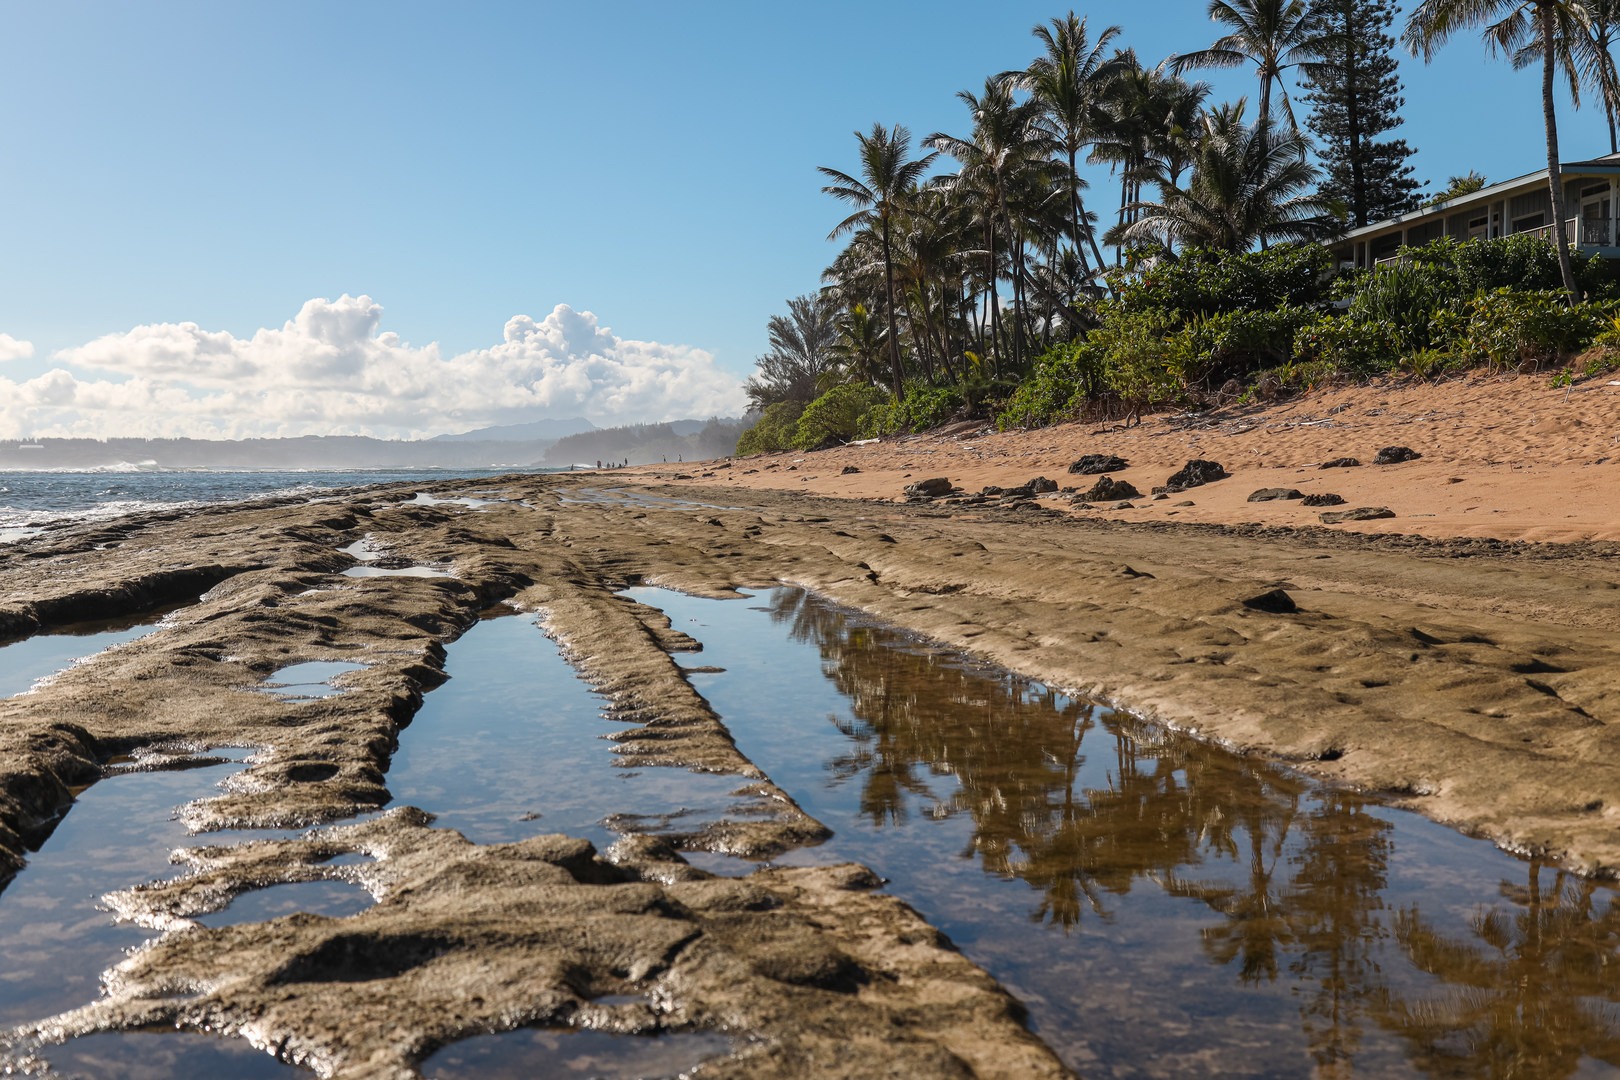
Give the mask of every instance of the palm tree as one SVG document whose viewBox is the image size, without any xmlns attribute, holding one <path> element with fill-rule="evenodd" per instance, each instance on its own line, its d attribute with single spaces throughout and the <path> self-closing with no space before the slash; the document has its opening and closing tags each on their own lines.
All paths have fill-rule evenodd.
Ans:
<svg viewBox="0 0 1620 1080">
<path fill-rule="evenodd" d="M 1206 114 L 1200 121 L 1190 179 L 1184 190 L 1172 180 L 1162 162 L 1148 163 L 1149 174 L 1161 193 L 1159 202 L 1141 202 L 1135 208 L 1141 216 L 1109 233 L 1108 242 L 1157 243 L 1166 249 L 1202 247 L 1231 252 L 1244 251 L 1256 242 L 1315 238 L 1328 229 L 1323 219 L 1331 210 L 1331 201 L 1310 190 L 1319 170 L 1304 160 L 1305 139 L 1297 130 L 1275 131 L 1270 123 L 1244 124 L 1244 100 Z"/>
<path fill-rule="evenodd" d="M 1528 44 L 1538 46 L 1542 63 L 1542 101 L 1554 235 L 1564 287 L 1572 300 L 1579 297 L 1569 250 L 1565 221 L 1565 203 L 1560 165 L 1553 90 L 1557 66 L 1560 19 L 1572 19 L 1584 24 L 1587 19 L 1585 6 L 1577 0 L 1423 0 L 1409 17 L 1402 39 L 1415 53 L 1430 61 L 1435 51 L 1458 30 L 1484 25 L 1484 38 L 1493 53 L 1500 51 L 1512 56 Z"/>
<path fill-rule="evenodd" d="M 1276 83 L 1289 124 L 1295 124 L 1291 105 L 1282 82 L 1282 73 L 1290 67 L 1298 67 L 1308 76 L 1319 70 L 1319 62 L 1329 41 L 1320 23 L 1303 0 L 1211 0 L 1208 9 L 1210 19 L 1227 27 L 1231 31 L 1215 41 L 1209 48 L 1172 58 L 1172 69 L 1178 74 L 1192 67 L 1234 68 L 1252 62 L 1260 82 L 1258 121 L 1261 126 L 1269 123 L 1272 86 Z"/>
<path fill-rule="evenodd" d="M 820 393 L 818 383 L 834 361 L 831 350 L 836 337 L 834 318 L 836 306 L 825 294 L 812 294 L 788 300 L 788 313 L 770 316 L 767 327 L 770 351 L 756 360 L 757 373 L 745 382 L 743 388 L 753 408 L 761 409 L 780 401 L 810 402 Z"/>
<path fill-rule="evenodd" d="M 874 228 L 880 237 L 884 264 L 892 390 L 898 399 L 903 393 L 904 372 L 899 351 L 899 335 L 895 324 L 896 312 L 892 234 L 893 222 L 937 155 L 933 153 L 910 161 L 910 131 L 901 124 L 887 130 L 875 123 L 870 136 L 855 132 L 860 147 L 861 179 L 825 166 L 818 170 L 832 181 L 822 191 L 859 208 L 831 231 L 829 240 L 859 227 Z"/>
<path fill-rule="evenodd" d="M 956 96 L 969 106 L 973 119 L 973 132 L 967 140 L 937 132 L 925 139 L 927 145 L 956 159 L 963 168 L 946 183 L 956 190 L 969 192 L 982 202 L 987 241 L 988 288 L 993 330 L 1000 325 L 999 304 L 995 303 L 996 258 L 995 237 L 998 223 L 1005 228 L 1010 256 L 1015 308 L 1022 303 L 1025 269 L 1024 233 L 1011 209 L 1019 185 L 1044 172 L 1053 146 L 1034 122 L 1037 107 L 1033 101 L 1015 102 L 1010 81 L 993 77 L 987 80 L 981 96 L 963 90 Z M 1012 337 L 1013 364 L 1021 363 L 1021 330 Z"/>
<path fill-rule="evenodd" d="M 1043 45 L 1044 54 L 1032 61 L 1026 70 L 1008 75 L 1039 102 L 1041 110 L 1037 123 L 1065 154 L 1069 172 L 1071 239 L 1079 256 L 1081 273 L 1089 275 L 1082 244 L 1087 238 L 1099 271 L 1105 263 L 1092 230 L 1086 227 L 1086 215 L 1080 193 L 1083 185 L 1076 166 L 1079 152 L 1093 141 L 1104 118 L 1102 114 L 1103 97 L 1108 83 L 1124 69 L 1119 56 L 1105 57 L 1105 50 L 1121 31 L 1119 26 L 1107 26 L 1092 43 L 1088 37 L 1087 20 L 1070 11 L 1065 19 L 1052 18 L 1050 26 L 1036 25 L 1031 32 Z"/>
<path fill-rule="evenodd" d="M 864 304 L 856 303 L 837 318 L 838 338 L 831 347 L 831 354 L 839 363 L 843 378 L 876 384 L 881 381 L 880 364 L 886 345 L 885 334 Z"/>
<path fill-rule="evenodd" d="M 1134 219 L 1132 207 L 1140 203 L 1141 188 L 1151 160 L 1160 162 L 1173 184 L 1179 182 L 1179 174 L 1189 167 L 1193 136 L 1211 87 L 1205 82 L 1191 83 L 1168 71 L 1169 60 L 1155 68 L 1144 68 L 1130 49 L 1115 54 L 1120 66 L 1119 74 L 1109 83 L 1104 100 L 1101 129 L 1093 145 L 1090 161 L 1118 166 L 1121 176 L 1120 226 Z"/>
<path fill-rule="evenodd" d="M 1617 121 L 1620 117 L 1620 71 L 1616 67 L 1612 51 L 1620 32 L 1620 0 L 1587 0 L 1585 5 L 1589 19 L 1590 35 L 1590 50 L 1582 74 L 1584 79 L 1597 84 L 1602 94 L 1608 129 L 1611 153 L 1620 152 L 1620 147 L 1617 143 Z"/>
<path fill-rule="evenodd" d="M 1581 88 L 1587 85 L 1596 86 L 1603 101 L 1609 130 L 1611 154 L 1616 152 L 1616 117 L 1620 102 L 1620 80 L 1611 51 L 1620 21 L 1620 0 L 1585 0 L 1578 8 L 1565 7 L 1555 10 L 1557 61 L 1565 76 L 1573 102 L 1578 109 L 1581 105 Z M 1539 34 L 1519 46 L 1510 59 L 1516 69 L 1530 67 L 1542 60 Z"/>
</svg>

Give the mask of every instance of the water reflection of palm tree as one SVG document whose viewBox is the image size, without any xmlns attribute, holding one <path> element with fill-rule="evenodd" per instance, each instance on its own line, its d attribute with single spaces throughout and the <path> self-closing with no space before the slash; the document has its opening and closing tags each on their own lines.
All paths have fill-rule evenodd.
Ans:
<svg viewBox="0 0 1620 1080">
<path fill-rule="evenodd" d="M 1246 776 L 1235 817 L 1247 842 L 1246 881 L 1240 886 L 1224 882 L 1181 879 L 1172 872 L 1165 875 L 1163 885 L 1170 894 L 1199 899 L 1223 916 L 1223 921 L 1203 930 L 1204 947 L 1213 960 L 1224 966 L 1238 960 L 1241 982 L 1248 983 L 1277 978 L 1279 950 L 1294 938 L 1280 894 L 1272 885 L 1298 803 L 1299 784 L 1285 783 L 1270 791 L 1266 776 L 1254 771 Z M 1235 835 L 1221 846 L 1235 845 Z"/>
<path fill-rule="evenodd" d="M 1419 1068 L 1443 1076 L 1563 1076 L 1583 1057 L 1620 1064 L 1620 931 L 1620 907 L 1606 888 L 1562 875 L 1543 888 L 1541 867 L 1531 863 L 1527 887 L 1502 887 L 1507 904 L 1476 917 L 1470 937 L 1453 941 L 1411 907 L 1391 918 L 1385 907 L 1392 825 L 1355 793 L 1316 789 L 1298 777 L 1141 724 L 1007 675 L 973 668 L 897 632 L 865 624 L 799 591 L 777 590 L 771 598 L 772 615 L 821 652 L 824 671 L 849 700 L 850 719 L 837 721 L 850 746 L 828 765 L 834 774 L 861 785 L 861 813 L 879 827 L 901 822 L 913 800 L 927 801 L 933 814 L 971 818 L 969 850 L 988 873 L 1022 879 L 1041 893 L 1030 919 L 1068 930 L 1088 915 L 1107 919 L 1115 902 L 1145 880 L 1209 907 L 1215 919 L 1202 933 L 1207 956 L 1249 984 L 1289 977 L 1300 1004 L 1300 1021 L 1320 1077 L 1349 1072 L 1371 1022 L 1403 1039 Z M 1409 1000 L 1397 992 L 1391 937 L 1414 966 L 1450 986 L 1432 998 Z"/>
<path fill-rule="evenodd" d="M 1289 967 L 1291 975 L 1315 989 L 1301 1004 L 1302 1025 L 1320 1074 L 1325 1077 L 1347 1074 L 1362 1036 L 1362 1024 L 1383 982 L 1377 955 L 1386 936 L 1382 899 L 1391 849 L 1390 823 L 1369 812 L 1368 802 L 1351 792 L 1328 790 L 1301 820 L 1302 846 L 1291 862 L 1295 871 L 1285 899 L 1296 945 Z"/>
<path fill-rule="evenodd" d="M 1620 1016 L 1611 1005 L 1620 1000 L 1620 908 L 1612 898 L 1598 903 L 1599 884 L 1557 872 L 1550 887 L 1541 886 L 1542 865 L 1532 860 L 1525 888 L 1504 881 L 1501 894 L 1517 911 L 1492 908 L 1471 920 L 1472 940 L 1456 940 L 1433 928 L 1414 907 L 1397 914 L 1396 937 L 1415 966 L 1449 984 L 1444 994 L 1411 1002 L 1391 993 L 1382 1003 L 1380 1021 L 1408 1042 L 1415 1064 L 1430 1075 L 1485 1077 L 1561 1077 L 1574 1075 L 1585 1057 L 1620 1067 Z"/>
</svg>

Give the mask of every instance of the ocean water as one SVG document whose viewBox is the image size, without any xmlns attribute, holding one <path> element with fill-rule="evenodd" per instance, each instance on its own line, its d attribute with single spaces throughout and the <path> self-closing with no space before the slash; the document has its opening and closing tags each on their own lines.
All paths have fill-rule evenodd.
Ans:
<svg viewBox="0 0 1620 1080">
<path fill-rule="evenodd" d="M 277 471 L 163 470 L 129 464 L 82 471 L 0 471 L 0 544 L 32 535 L 48 523 L 108 519 L 137 512 L 202 506 L 225 502 L 305 494 L 313 497 L 328 490 L 368 484 L 413 481 L 429 484 L 506 474 L 510 469 Z"/>
</svg>

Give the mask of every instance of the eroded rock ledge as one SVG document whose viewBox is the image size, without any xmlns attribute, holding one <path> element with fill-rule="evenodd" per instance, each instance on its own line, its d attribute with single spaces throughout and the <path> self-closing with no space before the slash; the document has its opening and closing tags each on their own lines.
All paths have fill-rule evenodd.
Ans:
<svg viewBox="0 0 1620 1080">
<path fill-rule="evenodd" d="M 586 841 L 551 835 L 503 845 L 477 846 L 406 808 L 360 825 L 331 827 L 304 839 L 193 851 L 194 875 L 114 897 L 119 909 L 147 924 L 175 927 L 184 915 L 217 907 L 240 880 L 302 880 L 339 854 L 364 853 L 376 861 L 345 868 L 381 897 L 374 907 L 342 920 L 299 914 L 268 923 L 212 929 L 185 925 L 114 970 L 108 999 L 37 1028 L 44 1038 L 157 1024 L 238 1034 L 327 1076 L 404 1079 L 434 1048 L 472 1035 L 524 1026 L 585 1027 L 633 1035 L 708 1029 L 732 1034 L 736 1052 L 704 1067 L 710 1076 L 1064 1076 L 1067 1070 L 1022 1026 L 1022 1009 L 897 898 L 874 892 L 879 880 L 861 866 L 763 870 L 743 878 L 718 878 L 686 865 L 670 847 L 650 838 L 629 839 L 600 857 Z"/>
<path fill-rule="evenodd" d="M 0 702 L 0 857 L 20 866 L 26 845 L 113 754 L 155 744 L 260 747 L 223 796 L 187 808 L 195 829 L 328 823 L 387 804 L 386 765 L 422 694 L 443 678 L 443 648 L 494 602 L 538 610 L 577 668 L 607 696 L 625 762 L 731 773 L 771 816 L 747 815 L 665 843 L 641 837 L 602 855 L 563 837 L 481 848 L 407 810 L 297 840 L 191 852 L 192 873 L 164 887 L 122 894 L 128 913 L 171 934 L 121 967 L 109 999 L 43 1030 L 58 1034 L 150 1021 L 222 1025 L 334 1075 L 403 1076 L 434 1046 L 470 1033 L 541 1022 L 628 1030 L 720 1028 L 752 1038 L 724 1075 L 803 1075 L 808 1072 L 1037 1075 L 1062 1068 L 1019 1024 L 1017 1005 L 858 869 L 775 871 L 719 882 L 683 863 L 675 847 L 759 855 L 817 841 L 826 832 L 745 759 L 668 654 L 694 645 L 656 612 L 615 595 L 627 584 L 657 583 L 707 595 L 790 581 L 1021 672 L 1398 799 L 1439 819 L 1598 874 L 1620 867 L 1615 722 L 1620 716 L 1620 657 L 1609 626 L 1620 570 L 1609 551 L 1329 536 L 1303 531 L 1115 525 L 975 508 L 966 512 L 719 490 L 677 493 L 709 505 L 656 501 L 592 478 L 545 477 L 455 485 L 455 491 L 509 500 L 482 510 L 408 503 L 409 489 L 352 491 L 324 501 L 131 519 L 0 549 L 0 627 L 13 634 L 177 600 L 171 585 L 209 590 L 156 633 L 68 671 L 42 690 Z M 304 916 L 209 931 L 188 921 L 245 888 L 329 874 L 325 859 L 359 850 L 377 862 L 347 870 L 381 898 L 376 908 L 341 921 Z M 359 660 L 341 695 L 294 706 L 255 691 L 274 669 L 305 660 Z M 453 578 L 344 578 L 345 546 L 365 536 L 395 560 L 453 569 Z M 446 989 L 479 970 L 492 988 L 477 1006 L 449 1008 Z M 589 919 L 603 951 L 593 953 L 565 930 Z M 597 996 L 640 994 L 649 1005 L 599 1007 Z M 334 1031 L 332 1009 L 356 1018 Z"/>
</svg>

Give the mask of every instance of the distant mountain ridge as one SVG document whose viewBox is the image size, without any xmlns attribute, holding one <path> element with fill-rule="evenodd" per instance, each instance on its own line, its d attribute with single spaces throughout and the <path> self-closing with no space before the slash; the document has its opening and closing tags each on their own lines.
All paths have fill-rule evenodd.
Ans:
<svg viewBox="0 0 1620 1080">
<path fill-rule="evenodd" d="M 433 442 L 522 442 L 537 441 L 550 443 L 567 436 L 595 430 L 597 426 L 582 417 L 559 419 L 545 419 L 523 423 L 487 427 L 456 434 L 441 434 L 426 441 Z M 702 422 L 682 422 L 697 423 L 700 428 Z"/>
<path fill-rule="evenodd" d="M 8 440 L 0 443 L 0 470 L 97 469 L 127 464 L 166 469 L 200 468 L 262 470 L 266 469 L 327 470 L 386 468 L 477 468 L 508 467 L 516 470 L 543 465 L 545 453 L 555 440 L 451 442 L 381 440 L 360 436 L 309 436 L 296 438 L 228 440 L 114 438 L 105 440 L 42 438 L 23 444 Z"/>
<path fill-rule="evenodd" d="M 0 441 L 0 470 L 99 469 L 127 465 L 161 469 L 330 470 L 386 468 L 509 468 L 515 470 L 607 460 L 629 460 L 640 463 L 730 455 L 745 422 L 731 419 L 687 420 L 601 429 L 581 417 L 499 426 L 420 440 L 384 440 L 361 436 L 312 436 L 237 440 L 113 438 L 108 439 L 56 438 Z"/>
</svg>

